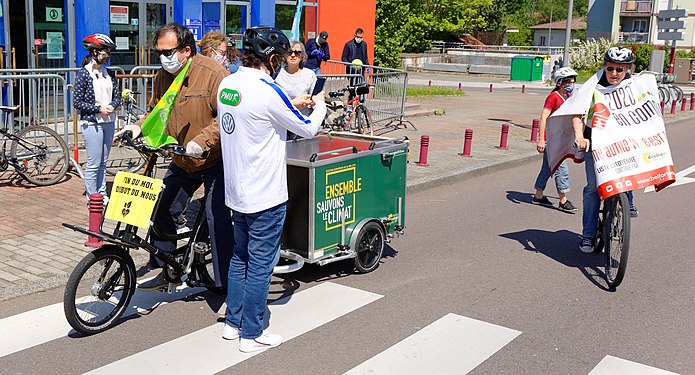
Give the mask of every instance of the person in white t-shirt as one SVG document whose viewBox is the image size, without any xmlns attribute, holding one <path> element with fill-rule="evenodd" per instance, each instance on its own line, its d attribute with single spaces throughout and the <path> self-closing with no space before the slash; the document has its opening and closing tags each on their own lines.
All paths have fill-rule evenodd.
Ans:
<svg viewBox="0 0 695 375">
<path fill-rule="evenodd" d="M 251 27 L 243 35 L 243 65 L 236 73 L 225 78 L 219 86 L 217 107 L 224 169 L 225 203 L 233 212 L 235 244 L 229 268 L 227 306 L 223 338 L 233 340 L 241 337 L 239 347 L 241 352 L 251 352 L 278 346 L 284 341 L 281 336 L 263 330 L 263 320 L 272 272 L 279 259 L 280 238 L 284 224 L 288 197 L 286 166 L 286 135 L 288 130 L 305 138 L 313 137 L 318 131 L 326 112 L 323 92 L 313 97 L 303 94 L 291 99 L 270 77 L 279 70 L 282 57 L 290 48 L 289 40 L 280 30 L 272 27 Z M 302 115 L 299 110 L 310 105 L 315 109 L 309 117 Z"/>
</svg>

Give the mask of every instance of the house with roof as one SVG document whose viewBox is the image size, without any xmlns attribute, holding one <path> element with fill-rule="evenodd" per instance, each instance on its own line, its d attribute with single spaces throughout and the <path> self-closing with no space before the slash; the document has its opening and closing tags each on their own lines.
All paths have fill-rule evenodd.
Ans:
<svg viewBox="0 0 695 375">
<path fill-rule="evenodd" d="M 644 43 L 649 44 L 662 45 L 666 42 L 658 39 L 658 12 L 669 8 L 669 0 L 590 0 L 587 20 L 586 39 L 596 39 L 603 38 L 611 40 L 615 43 L 636 44 Z M 684 40 L 676 43 L 677 48 L 688 49 L 695 48 L 695 0 L 672 0 L 672 9 L 680 8 L 688 10 L 688 16 L 685 20 Z"/>
<path fill-rule="evenodd" d="M 528 27 L 533 31 L 534 45 L 535 46 L 563 47 L 565 42 L 565 37 L 567 22 L 566 20 L 554 21 L 556 22 L 542 24 Z M 579 39 L 577 34 L 581 30 L 586 30 L 588 24 L 581 18 L 573 18 L 571 21 L 571 35 L 570 40 L 573 41 Z"/>
</svg>

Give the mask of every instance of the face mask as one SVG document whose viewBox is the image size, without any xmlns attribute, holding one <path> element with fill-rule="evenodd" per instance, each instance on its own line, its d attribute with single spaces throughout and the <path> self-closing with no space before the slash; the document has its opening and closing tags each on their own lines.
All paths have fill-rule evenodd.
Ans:
<svg viewBox="0 0 695 375">
<path fill-rule="evenodd" d="M 179 52 L 177 52 L 168 57 L 164 56 L 165 55 L 160 55 L 160 61 L 164 69 L 169 73 L 174 74 L 180 70 L 183 64 L 178 60 Z"/>
<path fill-rule="evenodd" d="M 574 83 L 563 86 L 563 90 L 567 93 L 571 93 L 572 92 L 574 88 Z"/>
<path fill-rule="evenodd" d="M 363 39 L 364 38 L 356 37 L 354 39 L 356 43 L 361 43 Z"/>
<path fill-rule="evenodd" d="M 225 69 L 229 69 L 229 62 L 226 56 L 217 54 L 214 56 L 214 60 L 221 64 Z"/>
</svg>

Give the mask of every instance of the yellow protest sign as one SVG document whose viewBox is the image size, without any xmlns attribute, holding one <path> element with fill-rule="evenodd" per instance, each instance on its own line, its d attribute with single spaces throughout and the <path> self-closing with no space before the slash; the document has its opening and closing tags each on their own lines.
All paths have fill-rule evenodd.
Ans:
<svg viewBox="0 0 695 375">
<path fill-rule="evenodd" d="M 159 195 L 163 186 L 163 181 L 161 180 L 126 172 L 118 172 L 115 178 L 110 199 L 105 215 L 106 219 L 118 221 L 145 229 L 147 229 Z"/>
</svg>

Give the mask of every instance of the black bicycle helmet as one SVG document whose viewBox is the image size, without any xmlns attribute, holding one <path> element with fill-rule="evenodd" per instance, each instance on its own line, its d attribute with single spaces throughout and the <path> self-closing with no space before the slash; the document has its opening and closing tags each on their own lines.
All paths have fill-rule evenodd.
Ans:
<svg viewBox="0 0 695 375">
<path fill-rule="evenodd" d="M 247 29 L 244 34 L 242 44 L 245 53 L 252 53 L 264 60 L 275 54 L 280 55 L 284 55 L 290 48 L 290 42 L 286 35 L 280 30 L 274 27 L 262 26 L 256 26 Z"/>
<path fill-rule="evenodd" d="M 85 37 L 82 41 L 83 47 L 88 50 L 94 49 L 99 50 L 107 48 L 115 48 L 116 46 L 114 42 L 106 35 L 97 33 Z"/>
<path fill-rule="evenodd" d="M 635 57 L 633 53 L 630 49 L 623 47 L 610 47 L 606 52 L 604 56 L 604 62 L 610 62 L 620 64 L 633 64 L 635 60 Z"/>
</svg>

